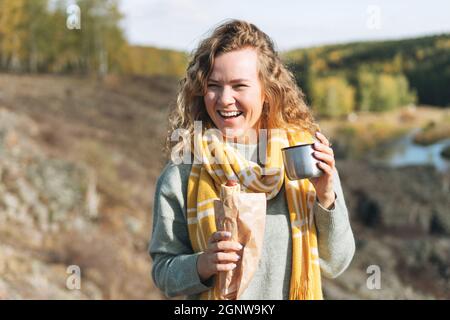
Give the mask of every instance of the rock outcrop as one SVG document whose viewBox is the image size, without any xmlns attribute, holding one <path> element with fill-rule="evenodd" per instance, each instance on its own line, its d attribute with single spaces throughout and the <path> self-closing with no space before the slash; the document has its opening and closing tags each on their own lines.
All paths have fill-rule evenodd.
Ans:
<svg viewBox="0 0 450 320">
<path fill-rule="evenodd" d="M 28 118 L 0 108 L 0 275 L 0 298 L 84 299 L 102 297 L 101 291 L 92 283 L 86 282 L 87 290 L 68 290 L 65 285 L 67 264 L 49 264 L 43 258 L 52 240 L 67 232 L 90 232 L 94 227 L 91 221 L 96 218 L 98 211 L 96 199 L 98 198 L 93 173 L 88 167 L 60 159 L 47 157 L 33 139 L 39 132 L 37 124 Z"/>
</svg>

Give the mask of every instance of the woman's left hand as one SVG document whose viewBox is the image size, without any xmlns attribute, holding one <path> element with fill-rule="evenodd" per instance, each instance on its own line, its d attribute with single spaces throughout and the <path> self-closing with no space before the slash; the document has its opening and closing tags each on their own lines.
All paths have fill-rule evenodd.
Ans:
<svg viewBox="0 0 450 320">
<path fill-rule="evenodd" d="M 335 163 L 334 154 L 330 143 L 326 137 L 322 134 L 320 132 L 316 132 L 316 136 L 319 141 L 314 143 L 313 147 L 315 151 L 313 154 L 314 157 L 319 160 L 319 168 L 323 170 L 324 174 L 319 177 L 309 179 L 314 186 L 316 191 L 316 195 L 320 203 L 323 207 L 328 209 L 331 208 L 335 200 L 335 194 L 333 188 L 333 172 L 335 169 Z"/>
</svg>

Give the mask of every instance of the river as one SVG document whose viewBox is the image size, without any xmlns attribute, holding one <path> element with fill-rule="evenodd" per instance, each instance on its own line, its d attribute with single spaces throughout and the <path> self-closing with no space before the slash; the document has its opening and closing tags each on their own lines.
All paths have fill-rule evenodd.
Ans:
<svg viewBox="0 0 450 320">
<path fill-rule="evenodd" d="M 393 167 L 399 167 L 413 165 L 429 165 L 434 166 L 439 172 L 445 172 L 450 169 L 450 161 L 442 156 L 441 153 L 446 147 L 450 146 L 450 139 L 444 139 L 428 146 L 424 146 L 414 143 L 414 137 L 421 129 L 414 129 L 407 134 L 401 137 L 396 139 L 390 143 L 374 150 L 371 158 L 372 158 L 375 163 L 379 163 Z"/>
</svg>

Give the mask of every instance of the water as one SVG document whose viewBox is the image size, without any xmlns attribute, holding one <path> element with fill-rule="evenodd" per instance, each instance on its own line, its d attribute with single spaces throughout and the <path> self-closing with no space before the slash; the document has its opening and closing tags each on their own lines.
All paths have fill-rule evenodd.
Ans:
<svg viewBox="0 0 450 320">
<path fill-rule="evenodd" d="M 430 165 L 435 167 L 439 172 L 444 172 L 450 169 L 450 161 L 446 159 L 441 155 L 441 151 L 450 145 L 450 139 L 441 140 L 431 145 L 425 146 L 418 145 L 414 143 L 413 139 L 415 135 L 421 129 L 415 129 L 406 135 L 400 138 L 395 140 L 387 146 L 375 151 L 374 155 L 375 159 L 375 162 L 379 162 L 394 167 L 399 167 L 413 165 Z"/>
</svg>

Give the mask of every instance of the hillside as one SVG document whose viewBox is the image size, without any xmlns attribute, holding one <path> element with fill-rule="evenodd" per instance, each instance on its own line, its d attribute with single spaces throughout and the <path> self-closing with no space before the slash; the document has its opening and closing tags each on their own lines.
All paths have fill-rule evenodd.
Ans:
<svg viewBox="0 0 450 320">
<path fill-rule="evenodd" d="M 308 92 L 308 78 L 312 75 L 318 78 L 333 75 L 338 75 L 345 79 L 351 84 L 355 85 L 358 71 L 387 74 L 405 74 L 411 88 L 417 93 L 418 103 L 440 106 L 446 106 L 450 105 L 450 55 L 450 34 L 442 34 L 416 38 L 391 41 L 357 42 L 335 45 L 330 45 L 294 50 L 282 54 L 284 58 L 294 71 L 300 83 L 304 85 Z"/>
<path fill-rule="evenodd" d="M 147 298 L 152 299 L 161 297 L 150 281 L 150 260 L 146 252 L 151 224 L 151 211 L 154 183 L 163 165 L 161 149 L 168 105 L 176 87 L 176 81 L 168 78 L 155 78 L 151 79 L 129 78 L 125 81 L 112 77 L 101 82 L 94 79 L 50 76 L 22 76 L 0 75 L 0 147 L 0 175 L 1 179 L 0 206 L 0 274 L 0 298 L 104 298 L 108 299 Z M 70 265 L 80 265 L 83 277 L 81 292 L 70 292 L 65 288 L 66 268 Z M 24 270 L 30 270 L 29 278 L 23 276 Z"/>
<path fill-rule="evenodd" d="M 153 285 L 150 275 L 151 262 L 146 251 L 151 230 L 153 197 L 155 182 L 165 163 L 162 148 L 165 135 L 168 106 L 174 102 L 178 80 L 164 77 L 128 78 L 107 77 L 103 80 L 80 77 L 56 76 L 21 76 L 0 74 L 0 298 L 127 299 L 136 298 L 159 299 L 164 297 Z M 421 167 L 398 169 L 383 168 L 349 158 L 339 158 L 337 162 L 351 218 L 357 245 L 355 257 L 349 269 L 336 280 L 324 280 L 324 292 L 328 299 L 365 298 L 410 299 L 419 298 L 450 298 L 450 222 L 448 218 L 450 177 L 438 173 L 431 168 Z M 80 265 L 82 272 L 82 290 L 70 291 L 65 288 L 68 265 Z M 367 266 L 378 264 L 382 271 L 382 289 L 367 290 Z M 419 108 L 414 118 L 421 122 L 423 112 Z M 325 131 L 332 127 L 324 124 Z"/>
</svg>

